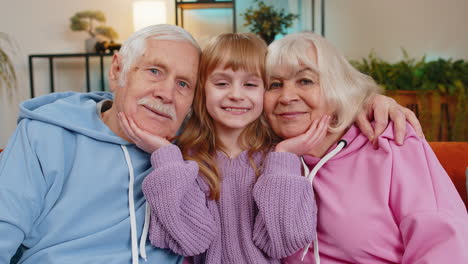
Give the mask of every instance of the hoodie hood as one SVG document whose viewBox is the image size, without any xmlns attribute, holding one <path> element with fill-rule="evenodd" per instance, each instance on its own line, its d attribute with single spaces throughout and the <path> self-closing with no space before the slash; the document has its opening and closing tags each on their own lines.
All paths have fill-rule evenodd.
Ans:
<svg viewBox="0 0 468 264">
<path fill-rule="evenodd" d="M 42 96 L 31 99 L 24 102 L 20 105 L 20 110 L 18 123 L 23 119 L 28 119 L 40 121 L 61 127 L 100 141 L 108 142 L 123 145 L 129 145 L 130 143 L 113 133 L 102 121 L 97 111 L 97 104 L 104 100 L 113 100 L 113 94 L 109 92 L 96 92 L 86 93 L 64 92 L 62 93 L 55 93 Z"/>
<path fill-rule="evenodd" d="M 338 144 L 342 140 L 346 142 L 346 147 L 338 153 L 332 157 L 329 161 L 337 160 L 347 156 L 357 151 L 363 147 L 368 142 L 368 138 L 363 135 L 360 131 L 358 127 L 353 124 L 344 135 L 341 139 L 331 146 L 325 155 L 326 155 L 336 148 Z M 315 166 L 321 159 L 321 158 L 305 155 L 303 157 L 307 165 L 311 166 Z"/>
</svg>

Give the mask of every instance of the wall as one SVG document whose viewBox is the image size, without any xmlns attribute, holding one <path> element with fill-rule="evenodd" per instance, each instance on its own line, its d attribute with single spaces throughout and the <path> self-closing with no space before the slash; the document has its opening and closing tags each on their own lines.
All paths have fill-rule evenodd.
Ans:
<svg viewBox="0 0 468 264">
<path fill-rule="evenodd" d="M 355 59 L 365 56 L 372 50 L 385 59 L 393 61 L 401 58 L 401 47 L 405 48 L 411 56 L 418 57 L 427 54 L 429 58 L 448 57 L 468 59 L 468 34 L 461 28 L 468 23 L 468 1 L 464 0 L 392 0 L 326 0 L 326 35 L 348 58 Z M 29 97 L 29 80 L 27 68 L 27 54 L 46 53 L 82 52 L 87 34 L 82 32 L 73 32 L 69 30 L 69 19 L 75 12 L 88 9 L 103 10 L 107 17 L 107 25 L 113 26 L 119 32 L 121 41 L 127 38 L 133 31 L 132 0 L 82 0 L 78 1 L 64 0 L 18 0 L 14 1 L 0 0 L 0 31 L 10 34 L 18 43 L 19 53 L 16 60 L 19 76 L 19 88 L 12 98 L 0 93 L 0 148 L 5 147 L 8 138 L 14 130 L 18 103 Z M 218 11 L 188 12 L 185 18 L 188 29 L 203 43 L 209 36 L 230 30 L 230 11 Z M 85 85 L 83 61 L 77 59 L 57 60 L 56 67 L 55 85 L 59 91 L 71 90 L 82 91 Z M 285 8 L 302 15 L 302 19 L 296 23 L 291 32 L 311 30 L 310 1 L 304 0 L 264 0 L 278 7 Z M 35 60 L 35 84 L 38 94 L 46 94 L 49 86 L 48 75 L 48 65 L 45 61 Z M 254 0 L 237 0 L 237 18 L 239 31 L 246 31 L 240 13 L 250 6 Z M 174 23 L 174 1 L 166 0 L 167 6 L 168 23 Z M 98 81 L 96 62 L 92 60 L 92 71 L 91 80 L 92 86 L 97 87 Z M 320 19 L 316 17 L 316 30 L 320 29 Z"/>
<path fill-rule="evenodd" d="M 115 28 L 120 35 L 120 39 L 125 39 L 133 32 L 132 7 L 132 0 L 82 0 L 78 1 L 64 0 L 43 0 L 39 1 L 27 0 L 17 0 L 13 1 L 1 0 L 0 5 L 0 31 L 9 34 L 17 43 L 18 54 L 15 60 L 18 72 L 19 86 L 16 92 L 11 98 L 4 93 L 0 93 L 0 148 L 4 148 L 8 139 L 15 127 L 15 123 L 18 112 L 18 103 L 29 98 L 29 79 L 27 63 L 29 54 L 52 53 L 63 53 L 84 52 L 84 41 L 88 36 L 83 32 L 72 32 L 69 28 L 69 19 L 75 12 L 92 9 L 101 10 L 105 13 L 107 20 L 106 24 Z M 85 90 L 84 59 L 55 59 L 55 86 L 58 91 L 74 90 L 81 91 Z M 48 64 L 46 59 L 34 59 L 34 82 L 38 96 L 47 93 L 49 88 L 48 71 Z M 97 61 L 91 60 L 91 83 L 96 88 L 98 83 Z"/>
<path fill-rule="evenodd" d="M 326 0 L 326 36 L 349 58 L 356 59 L 367 55 L 372 49 L 381 57 L 387 60 L 394 61 L 402 58 L 401 48 L 406 49 L 411 56 L 419 58 L 426 54 L 429 60 L 440 57 L 468 60 L 468 35 L 464 26 L 468 24 L 468 0 L 447 0 L 443 1 L 435 0 L 394 0 L 390 1 L 384 0 Z"/>
</svg>

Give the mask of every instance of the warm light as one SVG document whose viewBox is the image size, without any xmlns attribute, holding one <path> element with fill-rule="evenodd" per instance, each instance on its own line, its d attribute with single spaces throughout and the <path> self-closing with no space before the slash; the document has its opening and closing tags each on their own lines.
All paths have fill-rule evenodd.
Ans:
<svg viewBox="0 0 468 264">
<path fill-rule="evenodd" d="M 136 31 L 142 28 L 150 25 L 159 24 L 167 24 L 166 17 L 166 5 L 164 1 L 139 0 L 133 2 L 133 16 L 134 30 Z"/>
</svg>

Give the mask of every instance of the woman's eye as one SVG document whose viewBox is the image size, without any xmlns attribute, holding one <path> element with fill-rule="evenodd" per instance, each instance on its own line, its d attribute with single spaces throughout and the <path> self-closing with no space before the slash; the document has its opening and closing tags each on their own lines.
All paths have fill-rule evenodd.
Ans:
<svg viewBox="0 0 468 264">
<path fill-rule="evenodd" d="M 281 88 L 282 84 L 279 82 L 275 82 L 271 83 L 269 88 L 272 89 L 274 89 Z"/>
<path fill-rule="evenodd" d="M 315 83 L 311 80 L 309 79 L 308 79 L 302 79 L 299 81 L 301 85 L 310 85 Z"/>
</svg>

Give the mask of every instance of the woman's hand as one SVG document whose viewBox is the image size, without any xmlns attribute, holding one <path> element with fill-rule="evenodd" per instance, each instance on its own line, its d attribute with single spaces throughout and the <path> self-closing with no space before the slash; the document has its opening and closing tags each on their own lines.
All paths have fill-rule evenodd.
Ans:
<svg viewBox="0 0 468 264">
<path fill-rule="evenodd" d="M 150 133 L 146 131 L 139 128 L 132 118 L 127 117 L 122 111 L 118 114 L 120 126 L 128 138 L 141 149 L 148 153 L 152 153 L 156 150 L 160 148 L 172 144 L 168 140 L 159 136 Z"/>
<path fill-rule="evenodd" d="M 275 152 L 289 152 L 301 156 L 310 152 L 310 150 L 318 146 L 325 137 L 327 133 L 328 126 L 330 121 L 330 116 L 326 115 L 323 115 L 320 120 L 314 120 L 308 130 L 304 133 L 300 135 L 280 142 L 275 148 Z"/>
<path fill-rule="evenodd" d="M 406 122 L 409 122 L 419 137 L 424 138 L 424 135 L 419 121 L 413 112 L 409 109 L 401 106 L 392 98 L 378 94 L 371 97 L 366 105 L 364 110 L 359 113 L 356 119 L 356 124 L 364 135 L 366 135 L 375 147 L 378 148 L 378 137 L 384 132 L 389 122 L 389 118 L 394 124 L 394 128 L 395 140 L 397 144 L 402 145 L 406 134 Z M 370 122 L 374 120 L 375 129 L 372 127 Z"/>
</svg>

